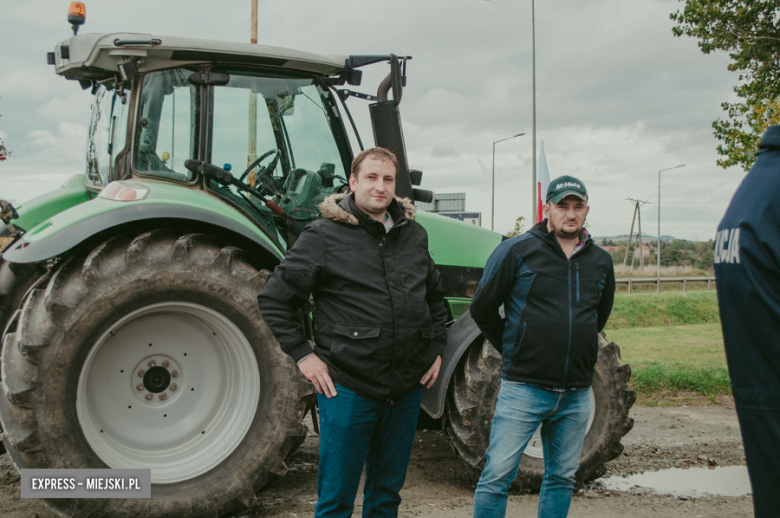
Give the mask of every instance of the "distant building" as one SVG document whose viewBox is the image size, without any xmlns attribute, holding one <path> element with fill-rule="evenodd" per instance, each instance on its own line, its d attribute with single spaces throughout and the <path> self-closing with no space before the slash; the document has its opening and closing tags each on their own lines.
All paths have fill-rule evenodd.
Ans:
<svg viewBox="0 0 780 518">
<path fill-rule="evenodd" d="M 481 226 L 481 212 L 465 212 L 466 193 L 437 193 L 433 203 L 429 203 L 415 202 L 416 207 L 420 210 L 435 213 L 474 225 Z"/>
<path fill-rule="evenodd" d="M 655 247 L 647 244 L 648 243 L 643 243 L 641 248 L 643 255 L 649 255 L 655 253 Z M 623 245 L 605 246 L 599 245 L 604 250 L 611 254 L 616 253 L 619 247 L 620 246 L 626 247 Z M 639 249 L 635 249 L 635 253 L 639 254 Z"/>
</svg>

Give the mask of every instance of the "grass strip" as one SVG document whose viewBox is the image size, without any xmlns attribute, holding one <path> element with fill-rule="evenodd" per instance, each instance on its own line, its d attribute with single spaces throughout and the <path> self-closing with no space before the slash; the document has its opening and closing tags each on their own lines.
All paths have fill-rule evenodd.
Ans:
<svg viewBox="0 0 780 518">
<path fill-rule="evenodd" d="M 716 323 L 708 324 L 618 329 L 606 331 L 607 338 L 621 346 L 622 361 L 631 365 L 632 371 L 631 386 L 640 397 L 655 394 L 673 396 L 682 393 L 693 393 L 705 395 L 731 395 L 731 389 L 720 326 Z"/>
<path fill-rule="evenodd" d="M 682 392 L 691 392 L 704 395 L 731 395 L 731 389 L 730 380 L 727 368 L 698 368 L 689 364 L 669 365 L 663 365 L 659 363 L 649 363 L 632 370 L 632 377 L 631 381 L 632 389 L 637 391 L 638 395 L 660 394 L 665 395 L 672 395 Z"/>
<path fill-rule="evenodd" d="M 631 328 L 720 323 L 716 291 L 699 291 L 697 292 L 673 292 L 638 294 L 616 294 L 612 313 L 607 325 L 607 331 Z"/>
</svg>

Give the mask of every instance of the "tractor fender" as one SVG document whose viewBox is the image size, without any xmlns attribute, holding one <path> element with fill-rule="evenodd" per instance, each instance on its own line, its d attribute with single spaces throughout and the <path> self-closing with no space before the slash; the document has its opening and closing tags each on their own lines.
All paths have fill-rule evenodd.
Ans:
<svg viewBox="0 0 780 518">
<path fill-rule="evenodd" d="M 138 204 L 123 204 L 113 210 L 101 211 L 75 221 L 58 221 L 63 215 L 57 215 L 33 229 L 11 246 L 2 254 L 2 258 L 9 262 L 18 263 L 35 263 L 55 257 L 67 252 L 88 239 L 121 231 L 123 226 L 144 224 L 153 225 L 155 220 L 168 222 L 173 221 L 192 223 L 222 232 L 227 231 L 239 236 L 241 241 L 256 251 L 268 253 L 278 263 L 283 257 L 283 253 L 270 237 L 244 217 L 233 218 L 211 211 L 204 210 L 192 205 L 178 205 L 162 203 L 140 203 Z M 40 236 L 48 230 L 60 226 L 48 236 Z M 244 219 L 247 223 L 242 223 L 239 219 Z M 86 205 L 95 205 L 94 201 Z"/>
<path fill-rule="evenodd" d="M 461 358 L 465 352 L 477 339 L 481 339 L 482 333 L 468 311 L 467 311 L 449 327 L 447 334 L 447 343 L 442 355 L 442 363 L 439 375 L 435 383 L 428 389 L 423 389 L 422 406 L 423 410 L 433 418 L 438 419 L 443 415 L 449 382 Z"/>
</svg>

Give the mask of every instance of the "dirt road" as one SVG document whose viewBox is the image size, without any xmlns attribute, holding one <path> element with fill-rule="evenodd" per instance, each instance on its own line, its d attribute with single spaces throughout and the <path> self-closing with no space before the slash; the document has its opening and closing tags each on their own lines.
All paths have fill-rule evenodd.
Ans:
<svg viewBox="0 0 780 518">
<path fill-rule="evenodd" d="M 608 475 L 627 475 L 676 467 L 719 466 L 744 465 L 744 460 L 736 414 L 729 406 L 714 405 L 702 407 L 680 407 L 654 408 L 635 406 L 631 411 L 636 423 L 633 430 L 624 438 L 625 453 L 610 464 Z M 479 475 L 457 458 L 440 431 L 420 431 L 417 435 L 406 484 L 402 493 L 401 516 L 471 518 L 474 488 Z M 654 495 L 634 490 L 625 492 L 608 491 L 596 481 L 575 494 L 570 514 L 571 518 L 622 518 L 629 515 L 633 518 L 655 517 L 730 518 L 752 516 L 752 501 L 749 496 L 692 498 Z M 312 515 L 316 499 L 317 437 L 311 433 L 305 444 L 290 458 L 288 475 L 259 496 L 259 506 L 246 517 L 261 518 L 303 517 Z M 6 454 L 0 457 L 0 516 L 12 518 L 53 518 L 57 516 L 38 500 L 20 500 L 19 476 Z M 537 495 L 510 494 L 507 516 L 536 516 Z M 360 516 L 361 501 L 359 496 L 354 515 Z"/>
</svg>

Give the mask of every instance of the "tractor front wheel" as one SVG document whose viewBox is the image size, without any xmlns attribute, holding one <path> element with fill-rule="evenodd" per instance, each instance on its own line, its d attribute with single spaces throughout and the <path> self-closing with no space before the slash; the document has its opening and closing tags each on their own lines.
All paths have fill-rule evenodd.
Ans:
<svg viewBox="0 0 780 518">
<path fill-rule="evenodd" d="M 257 270 L 243 250 L 220 246 L 216 237 L 200 234 L 181 235 L 168 230 L 157 230 L 135 237 L 114 237 L 84 256 L 72 256 L 52 275 L 47 284 L 33 289 L 26 299 L 14 331 L 5 335 L 2 359 L 3 397 L 0 406 L 5 443 L 18 468 L 151 468 L 152 499 L 48 500 L 48 504 L 68 516 L 186 517 L 223 516 L 252 508 L 257 490 L 286 472 L 285 457 L 303 441 L 307 432 L 302 420 L 314 397 L 311 385 L 301 377 L 293 361 L 280 350 L 257 308 L 256 297 L 263 289 L 269 272 Z"/>
</svg>

